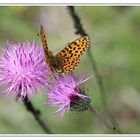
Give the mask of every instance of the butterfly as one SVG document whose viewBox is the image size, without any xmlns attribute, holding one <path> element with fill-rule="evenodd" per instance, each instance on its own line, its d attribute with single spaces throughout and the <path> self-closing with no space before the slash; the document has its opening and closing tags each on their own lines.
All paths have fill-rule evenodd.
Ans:
<svg viewBox="0 0 140 140">
<path fill-rule="evenodd" d="M 44 29 L 42 25 L 41 24 L 40 31 L 40 36 L 42 43 L 42 45 L 44 50 L 46 62 L 52 71 L 54 72 L 54 71 L 58 73 L 66 73 L 75 69 L 75 67 L 79 64 L 80 60 L 80 56 L 89 48 L 90 40 L 88 36 L 83 36 L 75 40 L 67 45 L 64 49 L 59 52 L 54 56 L 52 52 L 48 48 L 47 40 L 46 38 Z"/>
</svg>

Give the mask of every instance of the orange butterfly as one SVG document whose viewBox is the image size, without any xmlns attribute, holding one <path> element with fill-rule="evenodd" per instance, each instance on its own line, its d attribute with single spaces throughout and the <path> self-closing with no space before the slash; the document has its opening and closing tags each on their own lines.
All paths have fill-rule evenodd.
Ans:
<svg viewBox="0 0 140 140">
<path fill-rule="evenodd" d="M 84 36 L 77 39 L 71 43 L 68 44 L 64 49 L 59 52 L 54 56 L 52 52 L 48 49 L 47 42 L 45 35 L 45 32 L 42 25 L 41 26 L 40 31 L 40 35 L 44 51 L 45 55 L 46 61 L 48 65 L 53 72 L 55 71 L 59 73 L 66 73 L 73 70 L 78 65 L 80 61 L 80 57 L 89 46 L 89 43 L 90 41 L 88 36 Z"/>
</svg>

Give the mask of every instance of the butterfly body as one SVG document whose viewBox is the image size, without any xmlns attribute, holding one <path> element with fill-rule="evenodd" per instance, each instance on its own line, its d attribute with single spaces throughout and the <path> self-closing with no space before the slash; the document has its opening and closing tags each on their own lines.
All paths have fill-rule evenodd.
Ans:
<svg viewBox="0 0 140 140">
<path fill-rule="evenodd" d="M 42 24 L 40 30 L 40 35 L 42 43 L 44 50 L 46 61 L 46 62 L 50 68 L 53 72 L 55 71 L 59 73 L 66 73 L 73 70 L 78 65 L 80 61 L 80 57 L 89 46 L 89 37 L 87 36 L 79 37 L 81 38 L 77 39 L 71 43 L 68 44 L 63 50 L 59 52 L 54 56 L 52 52 L 49 49 L 48 51 L 47 41 L 46 39 L 44 30 Z"/>
<path fill-rule="evenodd" d="M 48 58 L 48 62 L 47 62 L 50 68 L 53 72 L 56 71 L 57 72 L 61 69 L 62 69 L 60 64 L 60 60 L 53 56 L 49 56 Z"/>
</svg>

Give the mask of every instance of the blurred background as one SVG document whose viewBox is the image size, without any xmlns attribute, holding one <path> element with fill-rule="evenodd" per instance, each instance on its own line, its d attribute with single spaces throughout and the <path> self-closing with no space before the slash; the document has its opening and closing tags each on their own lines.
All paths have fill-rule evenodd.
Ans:
<svg viewBox="0 0 140 140">
<path fill-rule="evenodd" d="M 99 73 L 102 78 L 104 88 L 109 108 L 122 133 L 129 134 L 135 133 L 140 133 L 140 38 L 140 7 L 108 6 L 76 6 L 75 9 L 81 19 L 84 28 L 89 35 L 91 40 L 91 52 L 97 64 Z M 75 30 L 73 26 L 73 22 L 66 7 L 62 6 L 44 6 L 40 7 L 34 6 L 8 6 L 10 7 L 0 6 L 0 46 L 2 49 L 5 45 L 7 40 L 11 42 L 23 42 L 29 40 L 33 40 L 41 45 L 40 39 L 37 35 L 38 32 L 39 34 L 40 24 L 44 26 L 46 33 L 49 48 L 55 53 L 62 49 L 66 45 L 80 36 L 74 34 Z M 53 133 L 60 134 L 93 134 L 110 133 L 106 127 L 89 112 L 66 112 L 63 119 L 57 115 L 51 115 L 56 109 L 47 106 L 43 103 L 46 98 L 43 94 L 39 94 L 32 97 L 32 101 L 35 107 L 41 110 L 42 114 L 42 118 Z M 14 97 L 8 97 L 2 92 L 4 87 L 1 87 L 0 104 L 0 134 L 43 134 L 44 132 L 37 123 L 30 112 L 27 112 L 25 106 L 21 103 L 17 103 Z M 100 92 L 96 78 L 94 76 L 83 85 L 92 99 L 92 105 L 104 116 L 106 120 L 109 120 L 103 106 Z M 75 73 L 80 74 L 85 73 L 89 75 L 94 73 L 89 59 L 86 52 L 81 58 L 80 65 L 76 68 Z"/>
</svg>

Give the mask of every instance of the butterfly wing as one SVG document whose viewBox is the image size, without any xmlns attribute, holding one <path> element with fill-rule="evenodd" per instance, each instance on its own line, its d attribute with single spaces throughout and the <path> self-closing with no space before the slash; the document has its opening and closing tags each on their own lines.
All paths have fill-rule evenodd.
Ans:
<svg viewBox="0 0 140 140">
<path fill-rule="evenodd" d="M 79 37 L 81 38 L 77 39 L 71 43 L 67 46 L 55 56 L 58 60 L 59 59 L 61 67 L 61 69 L 59 69 L 60 74 L 61 72 L 63 73 L 64 71 L 64 73 L 72 70 L 78 65 L 80 61 L 80 57 L 86 50 L 89 46 L 89 44 L 90 40 L 88 36 L 82 36 L 84 37 Z"/>
<path fill-rule="evenodd" d="M 69 58 L 71 59 L 66 59 L 60 58 L 59 61 L 60 59 L 59 63 L 58 68 L 57 66 L 56 72 L 61 73 L 66 73 L 75 69 L 75 67 L 79 64 L 80 60 L 81 59 L 75 59 L 71 58 L 73 59 Z"/>
<path fill-rule="evenodd" d="M 41 24 L 40 31 L 40 36 L 42 43 L 42 45 L 44 50 L 46 61 L 48 62 L 49 55 L 50 57 L 52 54 L 52 52 L 48 50 L 47 39 L 46 38 L 44 29 L 42 25 Z"/>
<path fill-rule="evenodd" d="M 51 51 L 49 51 L 47 43 L 47 40 L 45 36 L 45 32 L 43 27 L 41 24 L 40 31 L 40 36 L 42 43 L 43 48 L 45 56 L 46 62 L 52 71 L 53 71 L 52 65 L 50 60 L 53 58 L 54 58 L 54 57 Z"/>
</svg>

